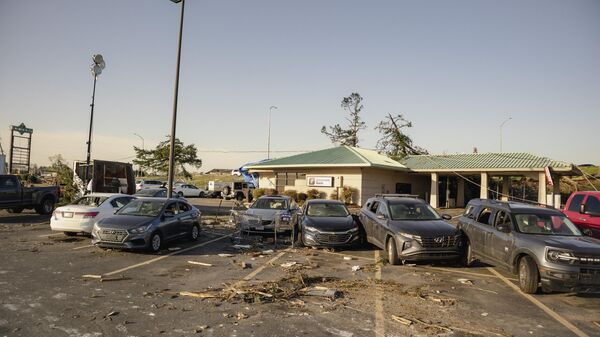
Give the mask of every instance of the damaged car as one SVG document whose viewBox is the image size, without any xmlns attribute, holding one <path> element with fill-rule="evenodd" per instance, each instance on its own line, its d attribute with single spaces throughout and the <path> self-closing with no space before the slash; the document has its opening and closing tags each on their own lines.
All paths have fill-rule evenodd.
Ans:
<svg viewBox="0 0 600 337">
<path fill-rule="evenodd" d="M 301 244 L 306 246 L 321 247 L 334 247 L 351 245 L 360 242 L 360 235 L 359 226 L 356 217 L 349 212 L 345 205 L 341 201 L 331 200 L 313 199 L 306 202 L 301 210 L 296 229 L 297 236 L 296 241 Z"/>
</svg>

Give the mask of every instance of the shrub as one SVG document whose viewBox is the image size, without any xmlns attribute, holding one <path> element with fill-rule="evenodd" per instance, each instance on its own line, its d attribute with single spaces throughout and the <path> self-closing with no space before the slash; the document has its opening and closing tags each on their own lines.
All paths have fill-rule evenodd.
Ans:
<svg viewBox="0 0 600 337">
<path fill-rule="evenodd" d="M 307 199 L 320 199 L 322 196 L 322 194 L 319 190 L 315 189 L 311 189 L 306 192 L 307 196 Z"/>
<path fill-rule="evenodd" d="M 297 191 L 295 190 L 287 190 L 283 192 L 283 195 L 291 197 L 294 201 L 297 201 L 298 195 Z"/>
<path fill-rule="evenodd" d="M 346 186 L 344 186 L 342 190 L 341 200 L 346 204 L 352 204 L 353 202 L 353 195 L 356 191 L 356 189 Z"/>
<path fill-rule="evenodd" d="M 305 193 L 302 192 L 297 194 L 297 201 L 300 203 L 302 203 L 307 200 L 308 197 L 306 193 Z"/>
<path fill-rule="evenodd" d="M 256 199 L 266 194 L 266 190 L 263 188 L 256 188 L 258 189 L 254 189 L 252 193 L 254 199 Z"/>
<path fill-rule="evenodd" d="M 265 194 L 269 196 L 278 195 L 278 191 L 275 189 L 266 189 L 266 190 Z"/>
<path fill-rule="evenodd" d="M 339 200 L 338 190 L 336 188 L 335 190 L 331 192 L 329 198 L 332 200 Z"/>
</svg>

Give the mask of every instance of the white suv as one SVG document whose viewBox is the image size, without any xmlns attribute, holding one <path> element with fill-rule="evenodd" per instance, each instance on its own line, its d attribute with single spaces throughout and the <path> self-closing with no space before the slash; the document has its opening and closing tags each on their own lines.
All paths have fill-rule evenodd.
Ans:
<svg viewBox="0 0 600 337">
<path fill-rule="evenodd" d="M 156 180 L 139 180 L 141 181 L 136 182 L 136 190 L 139 190 L 153 188 L 159 188 L 164 187 L 164 182 Z"/>
</svg>

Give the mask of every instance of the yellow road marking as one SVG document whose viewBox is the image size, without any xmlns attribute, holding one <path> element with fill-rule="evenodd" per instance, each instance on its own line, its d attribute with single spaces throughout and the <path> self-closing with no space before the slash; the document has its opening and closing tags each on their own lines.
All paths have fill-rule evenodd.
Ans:
<svg viewBox="0 0 600 337">
<path fill-rule="evenodd" d="M 385 336 L 385 323 L 383 303 L 383 293 L 382 289 L 380 285 L 376 285 L 375 304 L 375 336 Z M 381 280 L 382 276 L 381 265 L 376 263 L 380 260 L 380 251 L 375 249 L 374 256 L 376 265 L 376 269 L 375 276 L 376 280 Z"/>
<path fill-rule="evenodd" d="M 480 276 L 484 277 L 497 278 L 495 275 L 478 273 L 474 272 L 470 272 L 461 270 L 457 270 L 445 268 L 438 267 L 424 266 L 419 266 L 419 267 L 424 269 L 435 270 L 444 271 L 452 273 L 458 273 L 467 275 Z M 509 278 L 509 280 L 517 281 L 514 279 Z"/>
<path fill-rule="evenodd" d="M 271 259 L 256 269 L 246 276 L 241 280 L 235 283 L 235 286 L 239 286 L 239 285 L 252 279 L 261 272 L 265 269 L 270 266 L 277 260 L 290 250 L 289 248 L 281 252 Z"/>
<path fill-rule="evenodd" d="M 576 335 L 580 337 L 589 337 L 589 336 L 564 318 L 551 309 L 529 294 L 523 293 L 518 286 L 517 286 L 509 280 L 492 268 L 488 267 L 487 269 L 496 276 L 513 289 L 553 318 L 564 326 Z"/>
<path fill-rule="evenodd" d="M 72 248 L 72 250 L 76 250 L 88 248 L 93 247 L 95 246 L 92 244 L 89 245 L 87 245 L 78 247 Z"/>
<path fill-rule="evenodd" d="M 103 276 L 109 276 L 117 274 L 133 269 L 153 263 L 167 258 L 171 256 L 179 254 L 198 248 L 234 235 L 236 233 L 231 233 L 233 234 L 228 234 L 209 241 L 198 244 L 184 249 L 178 250 L 162 256 L 148 260 L 144 262 L 133 265 L 123 268 L 107 273 L 103 274 Z"/>
</svg>

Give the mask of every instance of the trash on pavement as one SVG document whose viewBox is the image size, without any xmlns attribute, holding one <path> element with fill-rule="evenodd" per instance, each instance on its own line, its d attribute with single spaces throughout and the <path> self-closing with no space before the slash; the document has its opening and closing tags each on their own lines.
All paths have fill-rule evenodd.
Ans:
<svg viewBox="0 0 600 337">
<path fill-rule="evenodd" d="M 404 325 L 411 325 L 413 322 L 410 320 L 400 316 L 392 315 L 391 314 L 391 318 L 395 321 Z"/>
<path fill-rule="evenodd" d="M 196 265 L 211 267 L 213 266 L 212 264 L 200 262 L 194 261 L 187 261 L 188 263 Z"/>
<path fill-rule="evenodd" d="M 361 270 L 361 267 L 357 265 L 353 266 L 352 267 L 352 271 L 355 272 Z"/>
</svg>

